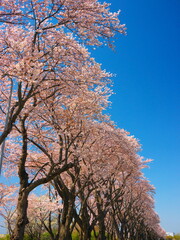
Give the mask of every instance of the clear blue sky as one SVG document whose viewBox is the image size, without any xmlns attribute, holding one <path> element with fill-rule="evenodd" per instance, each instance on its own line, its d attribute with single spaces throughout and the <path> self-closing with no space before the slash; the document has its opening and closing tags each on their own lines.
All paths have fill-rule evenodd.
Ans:
<svg viewBox="0 0 180 240">
<path fill-rule="evenodd" d="M 121 22 L 127 24 L 127 36 L 120 36 L 116 41 L 116 52 L 113 52 L 108 49 L 101 48 L 93 52 L 93 54 L 98 62 L 101 62 L 103 67 L 109 71 L 118 74 L 114 81 L 114 91 L 117 94 L 111 97 L 112 107 L 109 111 L 112 117 L 119 127 L 128 130 L 133 135 L 140 140 L 143 150 L 141 154 L 147 158 L 155 159 L 150 165 L 150 168 L 144 172 L 147 177 L 156 188 L 156 209 L 161 219 L 161 225 L 166 231 L 173 232 L 180 232 L 180 132 L 180 28 L 180 0 L 109 0 L 106 2 L 112 2 L 111 9 L 116 10 L 121 9 Z"/>
</svg>

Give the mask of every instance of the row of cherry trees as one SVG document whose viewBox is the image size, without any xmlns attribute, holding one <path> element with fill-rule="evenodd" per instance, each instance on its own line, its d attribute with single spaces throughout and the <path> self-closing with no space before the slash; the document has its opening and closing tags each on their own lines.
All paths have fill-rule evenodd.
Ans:
<svg viewBox="0 0 180 240">
<path fill-rule="evenodd" d="M 90 55 L 88 50 L 93 46 L 107 44 L 112 47 L 111 39 L 116 32 L 125 33 L 125 27 L 118 21 L 118 13 L 112 13 L 109 9 L 109 4 L 101 3 L 96 0 L 3 0 L 0 7 L 0 109 L 0 132 L 1 155 L 3 159 L 3 171 L 7 177 L 14 176 L 20 180 L 15 186 L 0 185 L 0 214 L 4 217 L 12 240 L 22 240 L 25 232 L 33 239 L 39 239 L 44 232 L 48 232 L 51 240 L 70 240 L 72 232 L 76 229 L 81 240 L 86 240 L 90 239 L 92 232 L 98 240 L 109 239 L 161 239 L 164 233 L 159 224 L 159 218 L 154 211 L 153 188 L 143 175 L 142 170 L 148 161 L 144 161 L 138 154 L 140 147 L 139 143 L 125 131 L 117 128 L 103 112 L 109 104 L 108 98 L 112 92 L 109 88 L 111 74 L 104 71 L 101 67 Z M 41 185 L 43 189 L 42 194 L 35 194 Z"/>
</svg>

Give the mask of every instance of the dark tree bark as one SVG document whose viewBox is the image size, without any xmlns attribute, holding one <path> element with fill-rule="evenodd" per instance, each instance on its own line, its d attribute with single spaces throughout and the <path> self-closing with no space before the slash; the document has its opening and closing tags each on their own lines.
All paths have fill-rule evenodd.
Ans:
<svg viewBox="0 0 180 240">
<path fill-rule="evenodd" d="M 25 121 L 26 117 L 25 116 L 22 120 L 21 118 L 21 127 L 23 144 L 22 145 L 22 154 L 19 162 L 18 169 L 18 173 L 20 181 L 20 187 L 18 199 L 17 210 L 17 218 L 15 228 L 12 235 L 11 240 L 22 240 L 24 236 L 25 227 L 28 222 L 27 214 L 28 202 L 28 191 L 26 190 L 28 186 L 28 175 L 25 169 L 25 164 L 27 156 L 27 133 L 25 127 Z"/>
<path fill-rule="evenodd" d="M 70 226 L 72 222 L 74 214 L 75 196 L 75 187 L 74 183 L 70 189 L 67 188 L 67 187 L 60 176 L 59 176 L 54 179 L 54 185 L 58 193 L 61 197 L 63 201 L 63 207 L 62 211 L 60 229 L 60 233 L 59 235 L 61 240 L 70 240 L 72 239 L 71 235 L 71 231 Z"/>
<path fill-rule="evenodd" d="M 24 118 L 20 120 L 21 122 L 21 131 L 23 143 L 22 146 L 22 152 L 21 157 L 19 161 L 18 168 L 18 174 L 20 181 L 20 186 L 18 199 L 17 210 L 17 218 L 14 230 L 11 237 L 11 240 L 22 240 L 24 236 L 25 227 L 28 222 L 27 214 L 28 202 L 28 196 L 31 191 L 35 188 L 50 181 L 63 172 L 66 171 L 74 166 L 72 163 L 65 163 L 65 165 L 60 168 L 54 169 L 54 166 L 52 166 L 48 174 L 43 178 L 35 180 L 34 178 L 30 183 L 29 183 L 25 165 L 27 157 L 27 144 L 28 140 L 27 133 L 25 126 L 25 121 L 27 117 L 26 115 Z M 37 143 L 36 146 L 38 146 Z"/>
</svg>

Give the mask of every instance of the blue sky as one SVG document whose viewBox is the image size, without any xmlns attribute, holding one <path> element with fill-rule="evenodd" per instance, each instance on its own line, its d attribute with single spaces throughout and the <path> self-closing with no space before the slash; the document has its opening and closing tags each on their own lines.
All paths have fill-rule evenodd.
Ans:
<svg viewBox="0 0 180 240">
<path fill-rule="evenodd" d="M 179 93 L 180 87 L 180 60 L 179 56 L 180 52 L 180 0 L 107 0 L 112 3 L 111 8 L 114 11 L 121 9 L 122 11 L 120 16 L 121 22 L 127 24 L 127 36 L 118 36 L 116 43 L 116 52 L 103 48 L 96 49 L 92 54 L 97 59 L 107 71 L 118 74 L 114 80 L 114 91 L 116 94 L 111 97 L 112 105 L 111 109 L 108 111 L 119 127 L 128 130 L 133 135 L 141 141 L 143 151 L 140 153 L 147 158 L 152 158 L 154 161 L 150 164 L 150 168 L 144 171 L 146 176 L 156 188 L 155 205 L 161 220 L 161 225 L 166 231 L 173 232 L 180 232 L 180 146 L 180 97 Z"/>
</svg>

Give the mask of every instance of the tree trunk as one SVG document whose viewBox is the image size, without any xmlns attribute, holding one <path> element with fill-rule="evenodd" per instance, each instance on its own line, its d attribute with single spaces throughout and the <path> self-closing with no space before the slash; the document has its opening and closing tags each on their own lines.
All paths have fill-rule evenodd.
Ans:
<svg viewBox="0 0 180 240">
<path fill-rule="evenodd" d="M 72 238 L 71 236 L 70 225 L 72 221 L 73 217 L 73 212 L 74 202 L 75 200 L 73 196 L 72 199 L 69 195 L 69 198 L 64 201 L 63 212 L 62 217 L 62 221 L 60 229 L 60 240 L 71 240 Z"/>
<path fill-rule="evenodd" d="M 22 152 L 21 157 L 19 161 L 18 169 L 18 173 L 20 181 L 20 187 L 18 200 L 17 207 L 17 218 L 15 228 L 11 237 L 11 240 L 23 240 L 24 235 L 25 227 L 28 222 L 27 214 L 28 202 L 28 198 L 29 192 L 27 191 L 28 183 L 28 175 L 26 171 L 25 166 L 27 155 L 27 134 L 25 126 L 25 121 L 26 117 L 24 117 L 21 121 L 22 138 L 23 142 L 22 147 Z"/>
<path fill-rule="evenodd" d="M 72 239 L 70 229 L 70 227 L 65 224 L 63 224 L 61 225 L 60 234 L 60 238 L 58 239 L 63 240 L 71 240 Z"/>
<path fill-rule="evenodd" d="M 91 230 L 87 227 L 88 228 L 84 228 L 85 224 L 82 228 L 82 234 L 81 239 L 84 240 L 90 240 L 91 238 Z"/>
<path fill-rule="evenodd" d="M 28 204 L 28 195 L 24 190 L 22 193 L 22 190 L 19 194 L 17 209 L 17 217 L 16 224 L 15 228 L 11 237 L 11 240 L 23 240 L 25 228 L 26 224 L 28 224 L 27 212 Z"/>
<path fill-rule="evenodd" d="M 104 215 L 100 216 L 99 225 L 99 231 L 98 240 L 106 240 L 105 231 L 104 216 L 102 216 Z"/>
<path fill-rule="evenodd" d="M 98 240 L 106 240 L 105 231 L 105 222 L 104 222 L 106 214 L 104 209 L 103 211 L 103 199 L 102 199 L 99 191 L 96 191 L 96 198 L 97 204 L 96 202 L 98 214 L 98 225 L 99 229 Z"/>
<path fill-rule="evenodd" d="M 81 218 L 82 222 L 81 223 L 81 227 L 80 225 L 82 233 L 81 240 L 90 240 L 91 238 L 91 234 L 90 219 L 87 209 L 87 205 L 85 201 L 83 204 Z M 83 199 L 84 201 L 84 197 L 83 195 Z"/>
</svg>

